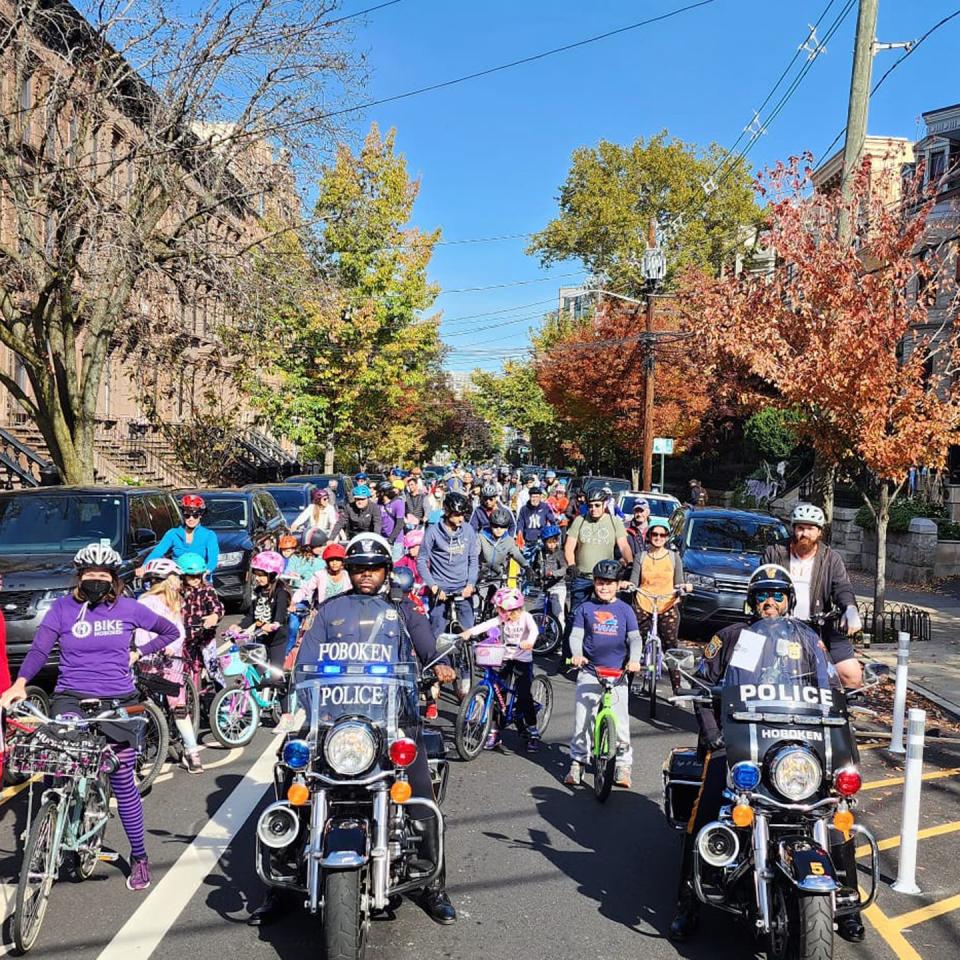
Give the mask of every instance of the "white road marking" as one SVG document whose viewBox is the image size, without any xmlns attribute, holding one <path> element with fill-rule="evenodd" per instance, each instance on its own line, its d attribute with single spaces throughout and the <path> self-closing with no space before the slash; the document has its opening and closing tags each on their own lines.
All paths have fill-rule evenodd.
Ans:
<svg viewBox="0 0 960 960">
<path fill-rule="evenodd" d="M 129 960 L 132 956 L 144 960 L 152 955 L 183 910 L 191 901 L 207 875 L 216 865 L 234 837 L 254 811 L 263 797 L 265 789 L 273 780 L 272 770 L 276 757 L 276 743 L 271 740 L 244 776 L 241 781 L 159 883 L 152 888 L 142 903 L 99 956 L 99 960 Z"/>
</svg>

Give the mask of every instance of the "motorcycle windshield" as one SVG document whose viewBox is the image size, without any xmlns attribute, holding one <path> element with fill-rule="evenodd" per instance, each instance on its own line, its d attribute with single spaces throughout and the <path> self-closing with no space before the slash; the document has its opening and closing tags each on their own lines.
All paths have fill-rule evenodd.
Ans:
<svg viewBox="0 0 960 960">
<path fill-rule="evenodd" d="M 297 701 L 309 714 L 311 739 L 316 740 L 318 732 L 344 718 L 361 718 L 372 725 L 383 728 L 390 739 L 405 735 L 414 737 L 418 722 L 418 667 L 412 663 L 320 663 L 297 665 L 294 676 Z"/>
</svg>

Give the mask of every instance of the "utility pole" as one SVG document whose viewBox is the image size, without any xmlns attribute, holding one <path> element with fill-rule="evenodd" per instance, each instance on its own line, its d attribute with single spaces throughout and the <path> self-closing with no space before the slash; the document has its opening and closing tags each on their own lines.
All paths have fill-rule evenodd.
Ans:
<svg viewBox="0 0 960 960">
<path fill-rule="evenodd" d="M 645 384 L 643 430 L 643 479 L 641 489 L 648 491 L 652 489 L 653 434 L 654 430 L 653 422 L 655 394 L 655 342 L 653 336 L 654 329 L 655 291 L 655 281 L 648 279 L 645 318 L 646 348 L 644 359 Z M 656 248 L 656 223 L 652 218 L 648 228 L 647 244 L 649 249 Z"/>
</svg>

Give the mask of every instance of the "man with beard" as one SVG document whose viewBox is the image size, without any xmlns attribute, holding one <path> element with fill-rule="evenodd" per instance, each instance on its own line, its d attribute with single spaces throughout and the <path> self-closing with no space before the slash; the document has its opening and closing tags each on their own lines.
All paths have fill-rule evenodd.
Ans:
<svg viewBox="0 0 960 960">
<path fill-rule="evenodd" d="M 848 689 L 855 689 L 862 684 L 862 671 L 849 637 L 862 629 L 855 596 L 842 558 L 821 540 L 825 519 L 823 511 L 815 505 L 800 502 L 791 515 L 792 536 L 788 544 L 773 544 L 765 549 L 762 564 L 776 564 L 788 569 L 796 591 L 795 617 L 809 623 L 820 615 L 836 610 L 844 610 L 839 626 L 825 625 L 822 634 L 843 685 Z"/>
</svg>

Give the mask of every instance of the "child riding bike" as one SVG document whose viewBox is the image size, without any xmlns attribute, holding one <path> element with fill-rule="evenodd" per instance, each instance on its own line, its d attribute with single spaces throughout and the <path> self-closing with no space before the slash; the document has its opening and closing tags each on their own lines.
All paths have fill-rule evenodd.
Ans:
<svg viewBox="0 0 960 960">
<path fill-rule="evenodd" d="M 527 740 L 527 752 L 539 751 L 541 735 L 538 728 L 536 707 L 531 693 L 533 649 L 539 632 L 532 617 L 524 608 L 524 599 L 520 591 L 512 588 L 500 588 L 494 595 L 492 600 L 497 616 L 464 631 L 461 637 L 468 638 L 484 635 L 496 628 L 501 642 L 505 644 L 504 664 L 499 671 L 506 685 L 515 687 L 517 699 L 516 704 L 524 721 Z M 499 705 L 495 709 L 493 722 L 484 749 L 492 750 L 499 746 L 501 719 Z"/>
<path fill-rule="evenodd" d="M 653 602 L 646 594 L 661 597 L 657 604 L 658 630 L 663 650 L 676 646 L 679 626 L 679 613 L 677 589 L 684 585 L 684 574 L 681 558 L 675 550 L 668 549 L 667 544 L 670 533 L 669 525 L 665 519 L 654 516 L 648 523 L 646 533 L 646 550 L 635 555 L 630 580 L 633 586 L 640 588 L 636 595 L 637 618 L 642 636 L 647 634 L 652 620 Z"/>
<path fill-rule="evenodd" d="M 484 603 L 490 604 L 497 589 L 503 585 L 507 577 L 510 560 L 514 560 L 522 569 L 526 569 L 531 565 L 519 548 L 515 539 L 509 532 L 509 526 L 512 521 L 512 516 L 506 508 L 496 507 L 490 518 L 490 526 L 482 531 L 478 537 L 480 551 L 478 585 L 478 593 Z"/>
<path fill-rule="evenodd" d="M 642 651 L 642 640 L 636 616 L 630 606 L 616 597 L 621 567 L 618 561 L 607 559 L 598 562 L 593 569 L 593 593 L 574 613 L 570 637 L 571 663 L 579 668 L 589 664 L 595 667 L 622 670 L 632 673 L 639 671 Z M 580 669 L 577 681 L 574 731 L 570 743 L 571 765 L 563 783 L 575 787 L 582 782 L 582 770 L 590 751 L 590 735 L 593 728 L 593 717 L 603 693 L 603 686 L 592 672 Z M 617 725 L 618 755 L 614 776 L 616 785 L 626 788 L 631 786 L 632 749 L 630 739 L 628 703 L 628 691 L 624 685 L 614 690 L 612 705 Z"/>
</svg>

